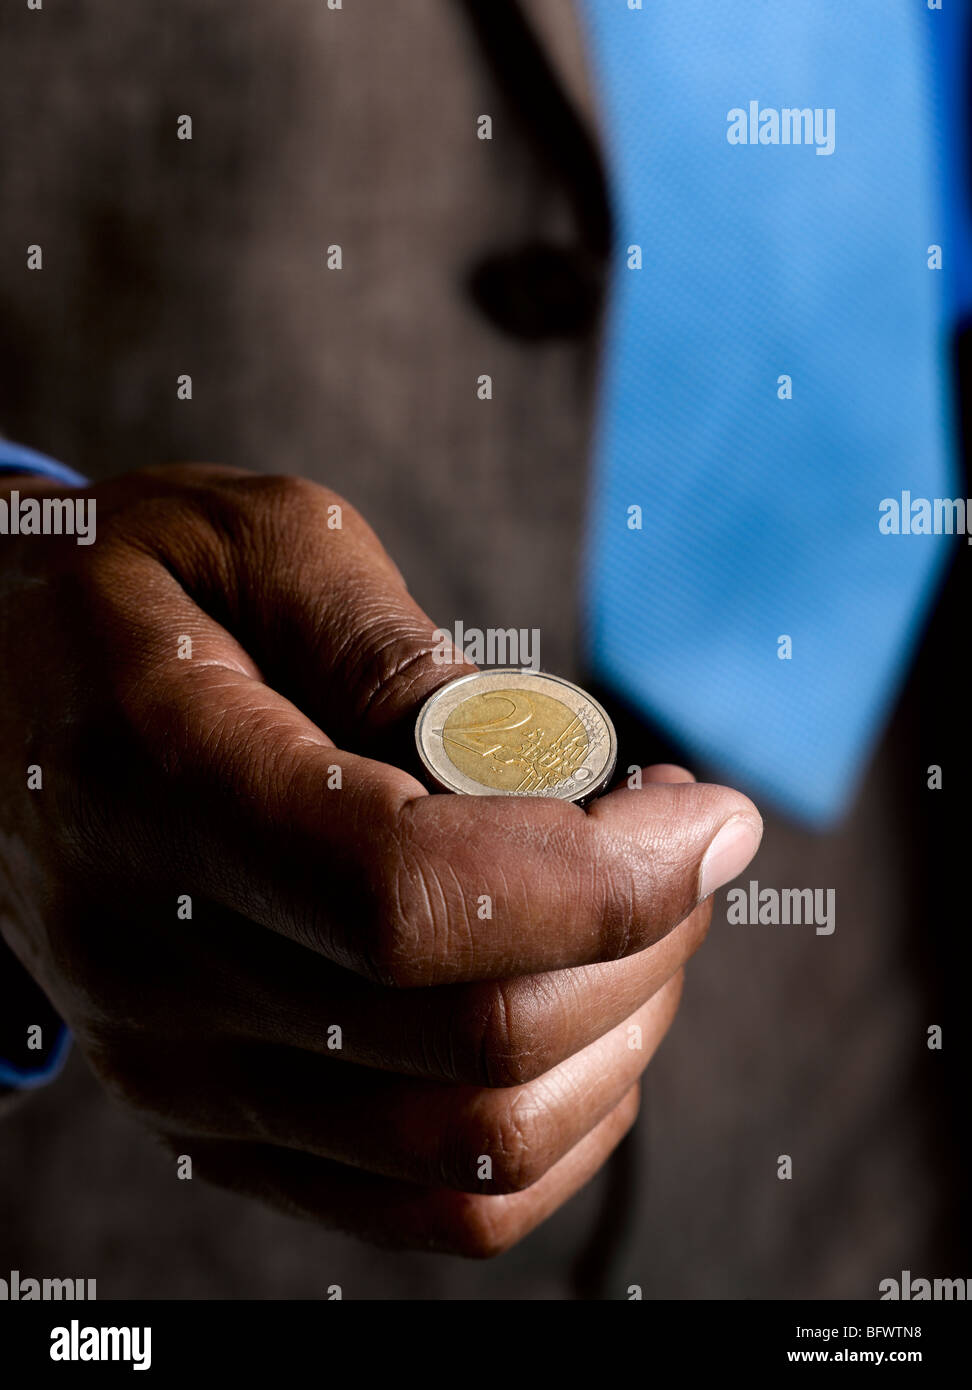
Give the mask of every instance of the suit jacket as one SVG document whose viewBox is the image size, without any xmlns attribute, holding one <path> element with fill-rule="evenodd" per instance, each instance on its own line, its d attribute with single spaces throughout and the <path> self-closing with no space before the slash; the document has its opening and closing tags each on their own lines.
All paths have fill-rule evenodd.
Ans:
<svg viewBox="0 0 972 1390">
<path fill-rule="evenodd" d="M 575 570 L 582 529 L 610 230 L 595 98 L 578 21 L 569 0 L 349 0 L 337 11 L 319 0 L 169 0 L 164 4 L 86 0 L 68 9 L 5 8 L 1 21 L 2 217 L 0 221 L 0 427 L 96 478 L 163 460 L 214 460 L 327 481 L 368 516 L 425 608 L 444 625 L 540 627 L 545 668 L 578 675 Z M 729 925 L 721 893 L 708 943 L 691 965 L 680 1018 L 648 1072 L 637 1131 L 585 1192 L 493 1265 L 375 1251 L 196 1183 L 175 1183 L 170 1162 L 97 1088 L 77 1055 L 60 1082 L 21 1104 L 0 1127 L 0 1268 L 98 1278 L 100 1296 L 315 1297 L 337 1281 L 347 1297 L 623 1297 L 634 1283 L 649 1297 L 876 1297 L 878 1281 L 901 1271 L 960 1276 L 949 1178 L 960 1158 L 947 1060 L 926 1048 L 926 1026 L 958 1017 L 942 948 L 918 826 L 945 824 L 945 798 L 930 812 L 921 768 L 938 758 L 916 724 L 928 680 L 904 704 L 845 827 L 817 836 L 770 816 L 754 875 L 762 886 L 836 888 L 837 930 Z M 624 720 L 622 759 L 647 760 L 658 741 L 638 720 Z M 43 272 L 25 270 L 27 246 L 43 246 Z M 192 400 L 176 397 L 181 375 L 192 376 Z M 476 137 L 482 114 L 492 116 L 492 140 Z M 192 116 L 192 140 L 176 138 L 182 115 Z M 332 246 L 342 248 L 342 270 L 326 269 Z M 793 1179 L 778 1177 L 781 1155 L 792 1157 Z M 490 401 L 476 393 L 482 374 L 493 379 Z"/>
</svg>

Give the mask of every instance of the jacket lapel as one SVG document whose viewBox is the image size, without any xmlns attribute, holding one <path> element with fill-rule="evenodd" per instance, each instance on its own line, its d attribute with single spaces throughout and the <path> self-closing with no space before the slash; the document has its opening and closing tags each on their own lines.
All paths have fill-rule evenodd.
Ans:
<svg viewBox="0 0 972 1390">
<path fill-rule="evenodd" d="M 565 95 L 595 137 L 598 129 L 597 103 L 588 60 L 586 36 L 574 0 L 519 0 L 520 9 L 543 49 L 551 69 L 557 78 Z"/>
</svg>

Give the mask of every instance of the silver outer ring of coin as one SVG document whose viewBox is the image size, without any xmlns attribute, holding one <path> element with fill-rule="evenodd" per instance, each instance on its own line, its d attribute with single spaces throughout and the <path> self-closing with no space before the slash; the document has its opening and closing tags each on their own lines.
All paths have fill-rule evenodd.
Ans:
<svg viewBox="0 0 972 1390">
<path fill-rule="evenodd" d="M 460 794 L 485 796 L 550 797 L 576 802 L 585 802 L 602 792 L 610 782 L 616 764 L 617 742 L 614 727 L 604 708 L 580 687 L 562 678 L 526 668 L 491 668 L 456 679 L 437 689 L 423 704 L 416 719 L 415 736 L 419 758 L 433 784 L 440 790 Z M 529 682 L 536 682 L 537 692 L 560 700 L 580 718 L 589 739 L 588 754 L 574 775 L 559 786 L 542 791 L 506 792 L 486 786 L 462 772 L 446 754 L 441 731 L 449 716 L 473 691 L 486 693 L 492 688 L 509 688 L 511 676 L 516 678 L 518 688 L 531 689 Z M 565 692 L 570 692 L 574 699 L 563 700 Z"/>
</svg>

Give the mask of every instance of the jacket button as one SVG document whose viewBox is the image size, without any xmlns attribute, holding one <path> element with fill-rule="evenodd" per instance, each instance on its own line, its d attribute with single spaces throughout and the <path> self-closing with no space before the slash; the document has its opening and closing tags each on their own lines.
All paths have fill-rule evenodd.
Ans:
<svg viewBox="0 0 972 1390">
<path fill-rule="evenodd" d="M 566 246 L 537 242 L 514 250 L 490 255 L 474 268 L 469 278 L 469 289 L 474 301 L 487 318 L 503 331 L 516 337 L 533 340 L 580 337 L 591 331 L 597 320 L 604 294 L 605 270 L 603 261 L 583 246 Z"/>
</svg>

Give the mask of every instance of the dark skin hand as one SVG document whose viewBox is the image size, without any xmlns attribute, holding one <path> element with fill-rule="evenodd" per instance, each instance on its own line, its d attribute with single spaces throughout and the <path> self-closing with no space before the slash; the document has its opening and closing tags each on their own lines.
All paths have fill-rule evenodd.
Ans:
<svg viewBox="0 0 972 1390">
<path fill-rule="evenodd" d="M 684 966 L 708 929 L 713 874 L 700 874 L 707 847 L 727 823 L 751 836 L 716 865 L 716 880 L 739 873 L 757 846 L 762 822 L 747 798 L 668 766 L 647 770 L 642 790 L 621 787 L 584 809 L 556 800 L 435 796 L 390 760 L 407 747 L 417 708 L 435 687 L 473 668 L 436 664 L 432 622 L 413 602 L 398 571 L 366 524 L 340 497 L 306 481 L 184 465 L 137 472 L 97 486 L 97 542 L 80 548 L 70 536 L 0 539 L 0 923 L 5 940 L 54 1001 L 99 1080 L 205 1178 L 380 1243 L 485 1256 L 507 1249 L 569 1198 L 598 1169 L 636 1118 L 639 1079 L 676 1011 Z M 69 490 L 35 479 L 3 479 L 23 495 L 67 495 Z M 42 767 L 43 789 L 27 790 L 29 764 Z M 492 898 L 492 918 L 479 920 L 480 896 Z M 182 896 L 191 898 L 191 919 L 178 915 Z"/>
</svg>

